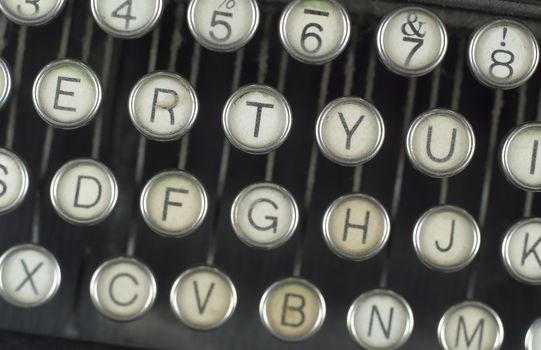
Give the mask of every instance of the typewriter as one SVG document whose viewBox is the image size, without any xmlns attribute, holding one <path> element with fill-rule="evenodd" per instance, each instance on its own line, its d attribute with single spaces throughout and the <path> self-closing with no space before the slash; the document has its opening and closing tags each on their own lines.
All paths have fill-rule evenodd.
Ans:
<svg viewBox="0 0 541 350">
<path fill-rule="evenodd" d="M 541 349 L 541 199 L 535 193 L 541 191 L 541 79 L 538 71 L 541 5 L 538 1 L 461 0 L 0 0 L 0 349 L 451 349 L 456 350 Z"/>
</svg>

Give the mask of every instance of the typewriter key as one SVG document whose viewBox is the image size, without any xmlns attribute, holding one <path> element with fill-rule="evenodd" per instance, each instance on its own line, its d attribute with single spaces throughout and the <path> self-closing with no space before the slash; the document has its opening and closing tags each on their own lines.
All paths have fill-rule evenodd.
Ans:
<svg viewBox="0 0 541 350">
<path fill-rule="evenodd" d="M 447 34 L 444 24 L 435 14 L 428 10 L 420 7 L 403 7 L 386 16 L 380 23 L 377 30 L 377 47 L 380 60 L 388 69 L 397 74 L 412 77 L 425 75 L 435 69 L 444 57 L 447 49 Z"/>
<path fill-rule="evenodd" d="M 537 320 L 532 323 L 527 332 L 525 339 L 525 350 L 537 350 L 541 349 L 541 318 L 538 318 Z"/>
<path fill-rule="evenodd" d="M 294 0 L 285 7 L 280 17 L 279 30 L 280 38 L 283 46 L 292 57 L 302 62 L 310 64 L 322 64 L 330 61 L 337 57 L 345 48 L 350 38 L 350 20 L 347 12 L 341 4 L 334 0 Z"/>
<path fill-rule="evenodd" d="M 0 109 L 4 106 L 9 97 L 11 93 L 12 83 L 10 70 L 7 64 L 4 59 L 0 58 Z"/>
<path fill-rule="evenodd" d="M 91 0 L 91 6 L 92 14 L 97 24 L 106 32 L 115 37 L 125 39 L 133 39 L 141 37 L 153 29 L 161 17 L 163 9 L 163 0 Z"/>
<path fill-rule="evenodd" d="M 8 149 L 0 148 L 0 214 L 8 213 L 18 207 L 25 198 L 29 184 L 29 177 L 26 164 L 20 157 Z"/>
<path fill-rule="evenodd" d="M 329 159 L 341 165 L 348 166 L 356 166 L 365 163 L 374 157 L 381 147 L 384 137 L 384 126 L 383 121 L 379 112 L 372 104 L 360 98 L 354 97 L 342 97 L 331 102 L 323 109 L 318 118 L 316 128 L 316 136 L 319 147 L 323 154 Z"/>
<path fill-rule="evenodd" d="M 19 25 L 34 26 L 44 25 L 56 18 L 65 5 L 66 1 L 64 0 L 27 0 L 23 1 L 19 0 L 0 0 L 0 9 L 5 16 L 11 21 Z"/>
<path fill-rule="evenodd" d="M 503 241 L 501 251 L 503 259 L 504 265 L 511 276 L 521 282 L 536 285 L 541 285 L 541 262 L 540 264 L 541 249 L 537 249 L 541 239 L 541 218 L 529 218 L 521 220 L 512 226 L 507 232 Z"/>
<path fill-rule="evenodd" d="M 517 21 L 506 19 L 498 19 L 480 27 L 473 35 L 470 41 L 468 53 L 468 62 L 471 70 L 477 79 L 483 84 L 489 87 L 504 89 L 515 88 L 528 80 L 537 68 L 539 57 L 539 48 L 535 37 L 527 27 Z"/>
<path fill-rule="evenodd" d="M 354 193 L 340 197 L 332 203 L 326 211 L 323 220 L 322 229 L 325 241 L 331 250 L 338 256 L 345 259 L 356 261 L 366 260 L 377 254 L 385 245 L 388 239 L 390 232 L 390 222 L 389 217 L 384 207 L 375 199 L 369 196 L 358 193 Z"/>
<path fill-rule="evenodd" d="M 392 291 L 381 289 L 377 289 L 362 294 L 354 301 L 349 310 L 347 317 L 347 324 L 349 332 L 352 337 L 361 347 L 369 349 L 383 349 L 387 350 L 396 349 L 406 343 L 410 336 L 414 325 L 414 319 L 412 311 L 409 305 L 403 297 Z"/>
<path fill-rule="evenodd" d="M 293 234 L 297 226 L 299 214 L 297 205 L 292 195 L 284 188 L 275 184 L 266 182 L 262 182 L 248 186 L 238 194 L 233 203 L 231 210 L 231 220 L 233 228 L 236 234 L 242 242 L 251 247 L 263 249 L 270 249 L 278 247 L 285 243 Z"/>
<path fill-rule="evenodd" d="M 233 146 L 245 152 L 253 154 L 265 154 L 277 149 L 285 140 L 289 134 L 292 120 L 291 111 L 289 104 L 283 95 L 273 88 L 263 85 L 250 85 L 241 88 L 232 94 L 225 105 L 222 116 L 222 123 L 225 134 Z"/>
<path fill-rule="evenodd" d="M 13 247 L 6 251 L 0 258 L 0 295 L 9 303 L 16 306 L 28 308 L 41 305 L 52 299 L 56 293 L 59 287 L 61 279 L 61 272 L 60 267 L 54 255 L 44 248 L 40 246 L 32 244 L 21 244 Z"/>
<path fill-rule="evenodd" d="M 140 209 L 144 220 L 147 224 L 155 233 L 168 237 L 183 237 L 195 231 L 201 224 L 206 215 L 208 203 L 207 196 L 205 189 L 199 180 L 187 172 L 179 170 L 169 170 L 161 172 L 148 181 L 142 192 L 140 200 Z"/>
<path fill-rule="evenodd" d="M 147 138 L 158 141 L 167 141 L 179 139 L 190 130 L 196 119 L 198 111 L 198 100 L 195 92 L 190 83 L 178 74 L 161 71 L 146 74 L 139 80 L 131 91 L 129 99 L 129 113 L 134 126 Z"/>
<path fill-rule="evenodd" d="M 69 223 L 80 225 L 91 225 L 96 224 L 102 221 L 110 214 L 116 203 L 118 192 L 117 183 L 113 174 L 105 165 L 93 159 L 81 158 L 69 162 L 62 166 L 55 174 L 51 183 L 50 192 L 51 201 L 57 214 Z"/>
<path fill-rule="evenodd" d="M 463 209 L 449 205 L 443 205 L 431 209 L 424 213 L 418 220 L 415 226 L 413 234 L 413 242 L 416 253 L 421 262 L 430 268 L 442 272 L 452 272 L 460 270 L 468 265 L 475 257 L 478 251 L 480 243 L 480 230 L 474 218 Z"/>
<path fill-rule="evenodd" d="M 537 122 L 530 122 L 514 128 L 506 137 L 500 152 L 500 164 L 506 178 L 514 185 L 523 190 L 537 192 L 541 191 L 541 158 L 538 154 L 539 145 L 541 140 L 541 123 Z"/>
<path fill-rule="evenodd" d="M 97 112 L 101 104 L 102 98 L 102 88 L 98 77 L 90 67 L 80 61 L 69 59 L 64 59 L 51 62 L 41 70 L 34 82 L 32 93 L 34 106 L 37 112 L 44 121 L 55 127 L 63 129 L 74 129 L 85 125 L 90 122 Z"/>
<path fill-rule="evenodd" d="M 311 283 L 303 279 L 297 278 L 288 278 L 276 282 L 267 289 L 262 297 L 259 307 L 259 313 L 261 321 L 271 334 L 282 340 L 291 342 L 304 340 L 316 333 L 321 327 L 325 319 L 326 311 L 326 306 L 324 298 L 318 289 Z"/>
<path fill-rule="evenodd" d="M 444 314 L 439 323 L 438 328 L 438 339 L 442 348 L 446 350 L 458 350 L 474 348 L 492 350 L 497 350 L 501 347 L 504 336 L 504 332 L 503 325 L 498 315 L 493 309 L 482 303 L 473 301 L 466 301 L 452 307 Z"/>
<path fill-rule="evenodd" d="M 140 317 L 148 311 L 154 303 L 157 291 L 156 282 L 152 271 L 144 264 L 136 259 L 129 257 L 121 257 L 109 260 L 100 265 L 93 275 L 90 284 L 90 294 L 93 303 L 100 313 L 109 318 L 116 321 L 130 321 Z"/>
<path fill-rule="evenodd" d="M 228 276 L 218 269 L 210 266 L 200 266 L 186 271 L 179 276 L 174 283 L 170 295 L 170 301 L 171 307 L 176 316 L 187 326 L 197 330 L 210 330 L 219 327 L 229 319 L 235 310 L 237 300 L 237 296 L 235 286 Z"/>
<path fill-rule="evenodd" d="M 422 114 L 414 120 L 408 131 L 406 138 L 406 148 L 408 156 L 414 168 L 429 176 L 440 178 L 453 176 L 461 172 L 469 163 L 473 155 L 475 147 L 475 138 L 473 130 L 469 122 L 460 114 L 447 109 L 435 109 Z"/>
<path fill-rule="evenodd" d="M 254 35 L 259 23 L 259 9 L 256 0 L 192 0 L 189 5 L 187 15 L 189 28 L 192 34 L 201 45 L 208 49 L 221 52 L 229 52 L 237 50 L 247 44 Z"/>
</svg>

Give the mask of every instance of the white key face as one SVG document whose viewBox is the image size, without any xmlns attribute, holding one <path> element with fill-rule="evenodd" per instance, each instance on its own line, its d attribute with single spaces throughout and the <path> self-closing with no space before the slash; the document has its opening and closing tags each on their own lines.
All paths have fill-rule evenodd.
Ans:
<svg viewBox="0 0 541 350">
<path fill-rule="evenodd" d="M 348 311 L 347 322 L 349 331 L 354 340 L 362 347 L 370 349 L 396 349 L 405 343 L 410 337 L 413 327 L 414 321 L 413 314 L 408 304 L 400 295 L 388 290 L 377 289 L 363 294 L 356 299 Z"/>
<path fill-rule="evenodd" d="M 272 334 L 280 339 L 287 341 L 299 341 L 307 338 L 318 332 L 323 323 L 326 313 L 326 306 L 323 297 L 317 288 L 312 284 L 305 280 L 297 278 L 289 278 L 277 282 L 270 286 L 262 297 L 259 308 L 260 317 L 264 325 Z"/>
<path fill-rule="evenodd" d="M 515 21 L 502 19 L 487 24 L 477 30 L 470 43 L 469 54 L 469 61 L 470 67 L 475 76 L 484 84 L 490 87 L 507 89 L 516 87 L 529 79 L 537 67 L 539 56 L 539 49 L 536 39 L 527 27 Z"/>
<path fill-rule="evenodd" d="M 198 330 L 210 330 L 218 327 L 228 320 L 233 313 L 236 305 L 237 297 L 235 288 L 231 280 L 222 272 L 216 268 L 205 266 L 201 266 L 184 272 L 175 282 L 171 291 L 170 300 L 173 311 L 185 325 Z"/>
<path fill-rule="evenodd" d="M 276 90 L 270 87 L 262 85 L 249 85 L 239 89 L 229 98 L 223 111 L 222 122 L 225 134 L 233 146 L 245 152 L 255 154 L 264 154 L 276 149 L 283 143 L 289 134 L 292 120 L 290 107 L 284 96 Z"/>
<path fill-rule="evenodd" d="M 119 321 L 128 321 L 136 319 L 146 313 L 153 305 L 156 295 L 156 284 L 154 276 L 147 266 L 135 259 L 126 257 L 122 257 L 106 261 L 93 274 L 90 284 L 90 292 L 92 301 L 95 307 L 105 316 L 111 319 Z"/>
<path fill-rule="evenodd" d="M 173 170 L 160 173 L 155 176 L 148 182 L 143 190 L 141 197 L 140 206 L 143 217 L 148 226 L 156 233 L 169 237 L 182 237 L 191 233 L 199 227 L 203 220 L 206 214 L 208 201 L 206 192 L 202 184 L 193 176 L 181 170 Z"/>
<path fill-rule="evenodd" d="M 350 34 L 350 21 L 346 10 L 337 2 L 333 0 L 297 0 L 290 3 L 283 11 L 280 18 L 280 38 L 284 47 L 292 57 L 302 62 L 312 64 L 322 64 L 330 61 L 336 57 L 343 51 L 349 40 Z"/>
<path fill-rule="evenodd" d="M 503 171 L 508 180 L 516 186 L 527 191 L 541 191 L 541 155 L 539 155 L 541 139 L 541 123 L 531 122 L 520 126 L 512 130 L 505 140 L 502 149 L 500 160 Z"/>
<path fill-rule="evenodd" d="M 12 84 L 10 69 L 4 59 L 0 58 L 0 109 L 4 106 L 10 95 L 11 94 Z"/>
<path fill-rule="evenodd" d="M 364 260 L 374 256 L 384 247 L 388 239 L 390 231 L 390 221 L 387 213 L 384 207 L 376 200 L 372 197 L 357 193 L 341 196 L 331 204 L 324 215 L 323 222 L 323 232 L 326 243 L 334 253 L 343 258 L 356 261 Z"/>
<path fill-rule="evenodd" d="M 268 249 L 275 248 L 285 243 L 293 235 L 298 223 L 298 208 L 294 199 L 290 193 L 284 188 L 275 184 L 263 182 L 265 183 L 257 183 L 247 187 L 237 195 L 231 209 L 231 221 L 235 232 L 239 238 L 246 244 L 252 247 L 257 248 Z"/>
<path fill-rule="evenodd" d="M 462 171 L 468 164 L 473 155 L 475 147 L 475 138 L 472 127 L 466 119 L 458 113 L 445 109 L 435 109 L 422 114 L 414 120 L 408 131 L 406 139 L 408 156 L 412 164 L 416 169 L 429 176 L 436 177 L 447 177 L 455 175 Z"/>
<path fill-rule="evenodd" d="M 525 349 L 528 350 L 540 350 L 541 348 L 541 319 L 537 319 L 530 327 L 526 335 L 525 342 Z"/>
<path fill-rule="evenodd" d="M 101 85 L 96 75 L 91 68 L 79 61 L 67 59 L 52 62 L 42 69 L 34 81 L 33 90 L 33 102 L 36 110 L 42 119 L 54 127 L 66 129 L 72 129 L 86 125 L 96 114 L 101 104 L 102 96 L 102 90 Z"/>
<path fill-rule="evenodd" d="M 502 254 L 505 267 L 512 276 L 518 280 L 525 283 L 537 285 L 541 284 L 541 218 L 531 218 L 519 221 L 508 230 L 502 244 Z"/>
<path fill-rule="evenodd" d="M 91 0 L 92 13 L 97 24 L 105 31 L 113 36 L 126 39 L 137 38 L 142 36 L 151 30 L 161 17 L 163 8 L 163 0 Z"/>
<path fill-rule="evenodd" d="M 378 28 L 377 37 L 378 51 L 381 61 L 392 71 L 403 76 L 419 76 L 431 72 L 441 61 L 445 55 L 447 47 L 447 35 L 445 27 L 439 18 L 433 13 L 425 9 L 417 7 L 405 7 L 392 13 L 383 19 Z"/>
<path fill-rule="evenodd" d="M 446 312 L 440 321 L 438 328 L 438 339 L 443 349 L 448 350 L 480 349 L 485 350 L 495 350 L 500 349 L 503 340 L 504 332 L 502 323 L 499 317 L 493 309 L 481 303 L 477 302 L 466 301 L 451 308 Z"/>
<path fill-rule="evenodd" d="M 14 153 L 4 148 L 0 148 L 0 214 L 7 213 L 19 206 L 26 196 L 29 184 L 29 178 L 27 168 L 21 158 Z"/>
<path fill-rule="evenodd" d="M 129 100 L 130 116 L 135 127 L 148 138 L 159 141 L 168 141 L 178 139 L 189 131 L 196 119 L 198 111 L 198 100 L 195 92 L 189 82 L 177 74 L 166 72 L 155 72 L 144 76 L 132 89 Z"/>
<path fill-rule="evenodd" d="M 257 28 L 259 21 L 259 10 L 255 0 L 191 0 L 188 10 L 188 22 L 191 32 L 201 45 L 211 50 L 225 52 L 234 51 L 245 45 L 253 36 Z"/>
<path fill-rule="evenodd" d="M 56 259 L 50 252 L 39 246 L 31 244 L 24 244 L 13 247 L 4 253 L 0 258 L 0 294 L 5 300 L 14 305 L 22 307 L 33 307 L 41 305 L 50 300 L 56 293 L 60 284 L 61 276 L 60 268 Z"/>
<path fill-rule="evenodd" d="M 349 166 L 354 166 L 362 164 L 368 161 L 374 157 L 381 147 L 384 137 L 384 125 L 380 114 L 375 107 L 363 99 L 354 97 L 344 97 L 333 101 L 326 106 L 319 116 L 316 127 L 316 133 L 318 144 L 320 149 L 326 157 L 339 164 Z"/>
<path fill-rule="evenodd" d="M 99 162 L 91 159 L 78 159 L 67 163 L 57 171 L 51 183 L 50 195 L 52 203 L 57 213 L 65 220 L 73 224 L 90 225 L 103 221 L 110 214 L 116 203 L 118 192 L 117 184 L 113 174 L 106 166 Z"/>
<path fill-rule="evenodd" d="M 65 5 L 65 0 L 0 0 L 0 8 L 6 17 L 17 24 L 34 26 L 35 25 L 43 25 L 53 20 L 59 13 Z"/>
<path fill-rule="evenodd" d="M 477 224 L 473 217 L 462 209 L 448 205 L 433 208 L 423 214 L 419 219 L 414 229 L 413 238 L 415 250 L 420 260 L 428 267 L 443 272 L 452 272 L 457 271 L 467 266 L 475 257 L 478 251 L 480 243 L 480 232 Z"/>
</svg>

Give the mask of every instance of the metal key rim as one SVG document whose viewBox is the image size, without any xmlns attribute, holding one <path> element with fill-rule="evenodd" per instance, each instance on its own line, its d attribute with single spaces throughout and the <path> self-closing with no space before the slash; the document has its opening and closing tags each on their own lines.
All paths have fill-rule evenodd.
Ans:
<svg viewBox="0 0 541 350">
<path fill-rule="evenodd" d="M 541 326 L 541 318 L 537 318 L 529 327 L 525 337 L 525 350 L 535 350 L 533 340 L 534 342 L 534 334 L 535 330 Z"/>
<path fill-rule="evenodd" d="M 250 5 L 253 19 L 250 27 L 247 33 L 237 41 L 226 45 L 221 45 L 211 41 L 200 35 L 200 31 L 198 31 L 195 19 L 195 7 L 197 0 L 191 0 L 188 6 L 187 15 L 189 30 L 200 45 L 209 50 L 213 51 L 226 53 L 235 51 L 246 45 L 253 37 L 258 27 L 260 19 L 260 11 L 256 1 L 254 0 L 248 0 Z"/>
<path fill-rule="evenodd" d="M 10 21 L 19 25 L 26 26 L 36 26 L 45 25 L 49 23 L 55 19 L 60 13 L 66 4 L 66 0 L 55 0 L 56 4 L 47 14 L 33 18 L 28 19 L 24 19 L 12 13 L 8 7 L 4 4 L 5 0 L 0 0 L 0 10 Z"/>
<path fill-rule="evenodd" d="M 406 7 L 400 8 L 390 13 L 383 18 L 378 26 L 376 33 L 376 42 L 378 57 L 383 64 L 387 68 L 392 72 L 401 76 L 408 77 L 419 77 L 427 74 L 431 72 L 441 63 L 445 56 L 448 44 L 448 35 L 444 24 L 436 14 L 426 8 L 417 6 Z M 437 23 L 441 40 L 440 50 L 439 51 L 436 60 L 429 65 L 428 66 L 416 69 L 406 69 L 397 64 L 390 58 L 385 49 L 384 42 L 385 31 L 389 23 L 394 17 L 408 11 L 416 11 L 421 12 L 430 17 Z"/>
<path fill-rule="evenodd" d="M 9 66 L 6 61 L 2 58 L 0 58 L 0 66 L 1 74 L 3 74 L 5 78 L 5 85 L 4 89 L 0 93 L 0 109 L 3 108 L 6 103 L 11 95 L 12 89 L 12 79 L 10 70 Z"/>
<path fill-rule="evenodd" d="M 205 331 L 215 329 L 221 326 L 230 319 L 236 309 L 237 301 L 237 294 L 235 286 L 231 279 L 221 270 L 213 266 L 203 265 L 188 269 L 179 275 L 174 282 L 169 295 L 170 305 L 173 312 L 183 324 L 192 329 Z M 230 289 L 231 295 L 230 303 L 225 315 L 219 322 L 210 326 L 201 326 L 195 325 L 189 322 L 180 311 L 178 303 L 178 290 L 182 281 L 192 275 L 201 272 L 205 272 L 217 275 L 224 280 Z"/>
<path fill-rule="evenodd" d="M 539 46 L 535 37 L 528 27 L 517 21 L 509 19 L 497 19 L 481 26 L 473 33 L 470 39 L 468 50 L 468 57 L 467 59 L 470 70 L 480 83 L 490 88 L 500 89 L 504 90 L 516 88 L 526 82 L 533 74 L 537 68 L 539 60 Z M 475 54 L 476 46 L 481 35 L 482 35 L 488 30 L 495 26 L 502 25 L 500 24 L 505 24 L 517 27 L 531 40 L 533 48 L 532 64 L 523 78 L 513 83 L 500 83 L 490 80 L 483 76 L 475 59 Z"/>
</svg>

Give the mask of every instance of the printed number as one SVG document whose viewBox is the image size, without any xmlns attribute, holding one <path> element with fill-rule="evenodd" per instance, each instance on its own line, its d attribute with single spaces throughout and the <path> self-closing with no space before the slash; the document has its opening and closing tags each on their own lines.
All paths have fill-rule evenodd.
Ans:
<svg viewBox="0 0 541 350">
<path fill-rule="evenodd" d="M 420 49 L 424 42 L 424 39 L 419 38 L 407 37 L 403 37 L 403 41 L 415 43 L 411 50 L 406 58 L 405 63 L 406 66 L 409 66 L 410 63 L 412 58 L 416 52 Z"/>
<path fill-rule="evenodd" d="M 323 32 L 323 28 L 320 24 L 313 22 L 309 22 L 303 29 L 301 36 L 301 45 L 304 50 L 310 53 L 316 53 L 321 49 L 322 45 L 322 38 L 318 33 L 314 32 L 307 32 L 311 28 L 316 28 L 319 32 Z M 312 9 L 304 9 L 304 14 L 317 16 L 328 17 L 330 12 L 326 12 Z M 306 42 L 308 38 L 313 38 L 317 43 L 315 47 L 311 49 L 307 47 Z"/>
<path fill-rule="evenodd" d="M 34 8 L 34 14 L 37 14 L 39 11 L 40 10 L 39 3 L 40 0 L 25 0 L 24 2 L 25 4 L 29 4 L 33 6 Z M 22 10 L 21 4 L 17 5 L 17 9 L 20 13 L 24 12 Z"/>
<path fill-rule="evenodd" d="M 511 65 L 514 61 L 515 57 L 511 51 L 498 49 L 493 51 L 491 55 L 492 63 L 489 68 L 489 72 L 493 77 L 498 78 L 509 79 L 513 75 L 514 71 Z M 507 70 L 507 74 L 505 77 L 497 76 L 494 71 L 496 67 L 503 67 Z M 500 59 L 504 59 L 507 58 L 506 60 L 499 60 Z M 499 59 L 498 58 L 499 55 Z"/>
<path fill-rule="evenodd" d="M 218 19 L 218 16 L 221 16 L 229 18 L 233 17 L 233 13 L 218 11 L 214 11 L 211 21 L 211 27 L 221 26 L 225 28 L 226 34 L 220 37 L 216 35 L 213 30 L 209 31 L 210 36 L 215 40 L 219 42 L 225 42 L 231 37 L 232 31 L 231 25 L 227 21 Z"/>
<path fill-rule="evenodd" d="M 132 11 L 132 0 L 125 0 L 119 7 L 114 10 L 111 14 L 112 17 L 120 18 L 125 20 L 125 29 L 129 29 L 129 24 L 131 20 L 135 20 L 137 17 L 131 15 Z M 126 9 L 124 14 L 120 13 L 125 7 Z"/>
<path fill-rule="evenodd" d="M 217 7 L 220 8 L 225 5 L 226 8 L 230 10 L 236 5 L 236 0 L 225 0 Z"/>
</svg>

